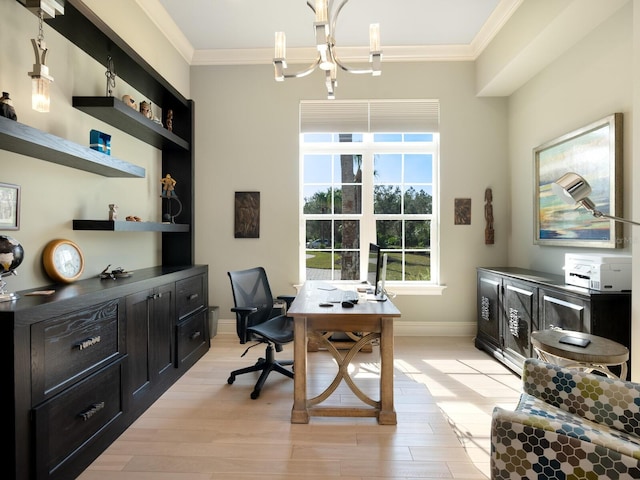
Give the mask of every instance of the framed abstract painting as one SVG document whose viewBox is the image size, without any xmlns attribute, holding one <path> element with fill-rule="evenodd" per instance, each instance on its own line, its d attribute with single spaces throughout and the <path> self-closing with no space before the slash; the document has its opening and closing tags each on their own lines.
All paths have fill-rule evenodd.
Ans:
<svg viewBox="0 0 640 480">
<path fill-rule="evenodd" d="M 615 216 L 622 216 L 622 113 L 616 113 L 534 148 L 535 177 L 534 182 L 534 244 L 572 247 L 613 248 L 622 246 L 622 225 L 610 219 L 595 217 L 585 209 L 576 205 L 569 205 L 553 193 L 551 185 L 567 172 L 574 172 L 583 177 L 590 185 L 593 191 L 589 197 L 602 213 Z"/>
</svg>

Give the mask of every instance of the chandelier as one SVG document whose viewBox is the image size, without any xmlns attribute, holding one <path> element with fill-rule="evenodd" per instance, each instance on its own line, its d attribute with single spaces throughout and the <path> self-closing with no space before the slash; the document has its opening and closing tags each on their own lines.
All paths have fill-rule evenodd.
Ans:
<svg viewBox="0 0 640 480">
<path fill-rule="evenodd" d="M 287 72 L 286 51 L 286 38 L 284 32 L 275 32 L 275 55 L 273 61 L 275 69 L 275 80 L 281 82 L 288 78 L 300 78 L 308 75 L 318 68 L 325 71 L 325 81 L 329 99 L 335 99 L 335 88 L 337 84 L 337 68 L 355 74 L 370 74 L 378 77 L 381 73 L 381 59 L 382 53 L 380 43 L 380 33 L 379 24 L 371 24 L 369 31 L 369 68 L 359 69 L 348 66 L 339 59 L 336 52 L 335 37 L 336 21 L 343 7 L 347 4 L 349 0 L 342 0 L 336 10 L 332 13 L 333 0 L 315 0 L 315 6 L 308 0 L 307 4 L 315 14 L 314 27 L 318 54 L 316 60 L 304 69 L 296 72 Z"/>
</svg>

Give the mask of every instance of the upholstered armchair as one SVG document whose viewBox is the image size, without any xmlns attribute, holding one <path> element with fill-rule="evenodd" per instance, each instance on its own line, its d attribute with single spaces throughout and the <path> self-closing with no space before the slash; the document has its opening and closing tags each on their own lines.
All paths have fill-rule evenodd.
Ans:
<svg viewBox="0 0 640 480">
<path fill-rule="evenodd" d="M 491 479 L 588 479 L 593 478 L 640 479 L 640 384 L 612 379 L 595 374 L 572 370 L 532 358 L 525 360 L 522 377 L 523 391 L 514 412 L 497 407 L 493 411 L 491 429 Z"/>
</svg>

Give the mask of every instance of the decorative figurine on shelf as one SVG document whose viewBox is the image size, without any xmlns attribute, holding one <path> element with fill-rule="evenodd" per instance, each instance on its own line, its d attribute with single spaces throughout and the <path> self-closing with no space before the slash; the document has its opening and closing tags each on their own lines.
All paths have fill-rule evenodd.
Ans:
<svg viewBox="0 0 640 480">
<path fill-rule="evenodd" d="M 8 92 L 2 92 L 2 97 L 0 97 L 0 116 L 2 116 L 12 120 L 17 121 L 17 116 Z"/>
<path fill-rule="evenodd" d="M 113 88 L 115 88 L 116 82 L 115 83 L 116 76 L 115 69 L 112 57 L 108 54 L 107 61 L 107 71 L 105 72 L 106 78 L 106 96 L 110 97 L 113 96 Z"/>
<path fill-rule="evenodd" d="M 117 220 L 117 216 L 118 206 L 115 204 L 109 204 L 109 220 L 111 221 L 115 221 Z"/>
<path fill-rule="evenodd" d="M 176 180 L 172 178 L 170 174 L 166 174 L 166 176 L 160 180 L 163 187 L 161 195 L 165 212 L 163 215 L 163 223 L 175 223 L 175 219 L 183 210 L 182 204 L 175 191 Z M 178 206 L 178 211 L 174 213 L 172 210 L 172 201 L 176 202 Z"/>
<path fill-rule="evenodd" d="M 151 104 L 150 102 L 142 101 L 140 104 L 140 113 L 144 116 L 149 119 L 153 119 Z"/>
<path fill-rule="evenodd" d="M 485 218 L 486 222 L 485 235 L 485 245 L 494 244 L 493 214 L 492 199 L 492 191 L 490 187 L 485 190 Z"/>
<path fill-rule="evenodd" d="M 166 176 L 160 180 L 163 187 L 161 196 L 167 198 L 174 196 L 176 196 L 174 189 L 176 184 L 176 180 L 172 178 L 170 174 L 166 174 Z"/>
<path fill-rule="evenodd" d="M 110 143 L 111 135 L 92 129 L 90 132 L 90 148 L 108 155 L 110 155 Z"/>
<path fill-rule="evenodd" d="M 174 110 L 170 109 L 167 111 L 166 122 L 166 127 L 168 131 L 172 131 L 173 119 L 173 111 Z"/>
<path fill-rule="evenodd" d="M 125 95 L 122 97 L 122 101 L 128 106 L 137 111 L 138 110 L 138 106 L 134 99 L 129 95 Z"/>
</svg>

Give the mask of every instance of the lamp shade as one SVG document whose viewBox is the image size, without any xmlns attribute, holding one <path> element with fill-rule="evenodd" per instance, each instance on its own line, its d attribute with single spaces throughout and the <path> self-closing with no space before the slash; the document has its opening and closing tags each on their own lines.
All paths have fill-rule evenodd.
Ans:
<svg viewBox="0 0 640 480">
<path fill-rule="evenodd" d="M 578 174 L 571 172 L 565 174 L 552 184 L 552 189 L 555 194 L 569 204 L 575 204 L 587 198 L 590 194 L 592 190 L 588 182 Z"/>
</svg>

